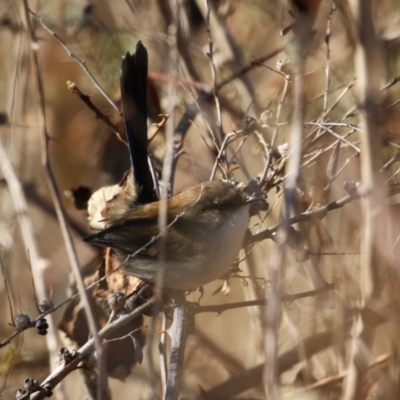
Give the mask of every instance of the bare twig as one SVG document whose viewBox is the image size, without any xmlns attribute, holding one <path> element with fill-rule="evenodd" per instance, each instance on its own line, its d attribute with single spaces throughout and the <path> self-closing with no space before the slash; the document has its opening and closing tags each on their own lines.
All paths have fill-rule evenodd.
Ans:
<svg viewBox="0 0 400 400">
<path fill-rule="evenodd" d="M 161 293 L 163 286 L 166 257 L 166 250 L 168 199 L 171 193 L 173 183 L 174 167 L 175 169 L 173 146 L 173 133 L 175 118 L 175 102 L 177 90 L 176 86 L 171 81 L 168 86 L 168 99 L 172 100 L 168 106 L 167 112 L 170 116 L 166 125 L 166 153 L 163 164 L 161 186 L 161 190 L 160 207 L 158 221 L 159 230 L 161 237 L 158 256 L 160 267 L 157 272 L 155 289 L 157 293 Z M 179 19 L 180 7 L 179 3 L 171 2 L 172 19 L 168 29 L 169 61 L 170 75 L 174 77 L 177 75 L 179 58 L 179 53 L 177 47 L 177 36 Z M 150 325 L 148 340 L 148 355 L 150 366 L 150 381 L 152 388 L 152 396 L 154 400 L 157 396 L 155 392 L 156 382 L 156 376 L 153 358 L 152 345 L 155 338 L 155 322 L 156 318 L 153 318 Z"/>
<path fill-rule="evenodd" d="M 285 81 L 283 90 L 280 98 L 278 104 L 276 115 L 275 125 L 273 133 L 269 151 L 268 156 L 265 167 L 261 175 L 260 182 L 260 186 L 264 183 L 267 178 L 269 169 L 271 165 L 272 161 L 272 156 L 276 143 L 279 131 L 280 123 L 280 118 L 283 105 L 286 98 L 287 93 L 290 81 L 290 76 L 279 71 L 274 70 L 270 68 L 268 68 L 280 74 L 284 77 Z"/>
<path fill-rule="evenodd" d="M 296 74 L 294 84 L 294 109 L 290 140 L 290 148 L 291 152 L 288 163 L 288 175 L 286 181 L 285 198 L 282 211 L 281 219 L 281 223 L 277 233 L 276 244 L 272 257 L 269 263 L 268 276 L 271 283 L 268 292 L 269 306 L 266 311 L 265 318 L 265 352 L 266 360 L 264 368 L 264 387 L 267 398 L 274 398 L 275 388 L 277 382 L 278 354 L 278 341 L 280 306 L 280 275 L 286 249 L 288 229 L 290 225 L 290 211 L 294 203 L 296 190 L 297 179 L 300 171 L 302 134 L 304 113 L 303 61 L 299 61 L 296 67 Z M 302 43 L 298 43 L 299 48 L 298 51 L 302 48 Z"/>
<path fill-rule="evenodd" d="M 45 100 L 42 77 L 39 65 L 38 50 L 38 45 L 36 41 L 36 36 L 32 29 L 29 17 L 29 13 L 28 0 L 24 0 L 24 5 L 25 17 L 32 46 L 31 57 L 38 88 L 40 104 L 39 115 L 42 128 L 42 148 L 41 146 L 42 161 L 47 181 L 57 214 L 61 230 L 66 247 L 67 252 L 84 308 L 91 334 L 93 335 L 95 345 L 98 357 L 97 359 L 99 374 L 98 380 L 99 394 L 99 399 L 106 399 L 108 396 L 105 361 L 103 356 L 103 348 L 97 333 L 97 327 L 91 307 L 91 305 L 81 276 L 75 247 L 69 229 L 65 212 L 62 206 L 61 198 L 49 160 L 48 153 L 48 146 L 50 139 L 47 128 Z"/>
<path fill-rule="evenodd" d="M 121 113 L 114 101 L 111 98 L 105 91 L 97 81 L 94 76 L 86 65 L 85 61 L 81 59 L 73 52 L 71 50 L 65 42 L 54 32 L 43 22 L 42 18 L 35 14 L 32 10 L 28 8 L 28 12 L 36 18 L 46 31 L 50 33 L 61 45 L 65 49 L 68 54 L 68 56 L 75 60 L 81 67 L 90 78 L 94 85 L 109 103 L 120 115 Z"/>
<path fill-rule="evenodd" d="M 182 380 L 184 356 L 187 338 L 191 331 L 193 324 L 193 314 L 186 304 L 185 294 L 182 293 L 179 300 L 180 304 L 175 307 L 173 317 L 173 322 L 168 331 L 169 335 L 171 338 L 171 352 L 168 373 L 166 393 L 164 399 L 165 400 L 177 400 L 179 396 L 180 382 Z"/>
<path fill-rule="evenodd" d="M 217 126 L 219 130 L 219 137 L 222 142 L 224 137 L 224 133 L 222 123 L 222 115 L 219 97 L 218 90 L 217 78 L 216 73 L 216 69 L 213 58 L 213 48 L 214 44 L 213 44 L 211 36 L 210 19 L 211 9 L 210 5 L 209 0 L 205 0 L 207 9 L 206 18 L 207 35 L 208 39 L 209 51 L 207 55 L 210 61 L 212 80 L 213 78 L 213 95 L 215 100 L 215 104 L 217 113 Z"/>
<path fill-rule="evenodd" d="M 169 117 L 169 115 L 167 114 L 160 114 L 159 117 L 161 117 L 161 121 L 158 123 L 151 124 L 156 126 L 156 128 L 153 133 L 150 134 L 148 140 L 149 145 L 152 141 L 157 135 L 165 125 Z"/>
<path fill-rule="evenodd" d="M 400 76 L 395 76 L 397 77 L 394 77 L 391 81 L 384 85 L 381 89 L 382 91 L 385 90 L 386 90 L 393 86 L 399 82 L 400 82 Z"/>
<path fill-rule="evenodd" d="M 206 312 L 214 312 L 220 314 L 225 311 L 228 310 L 247 307 L 252 306 L 268 306 L 268 299 L 260 299 L 258 300 L 254 300 L 232 303 L 214 305 L 202 306 L 194 306 L 194 313 L 196 314 Z M 328 284 L 320 288 L 304 292 L 291 295 L 284 295 L 279 299 L 283 302 L 291 302 L 296 300 L 315 296 L 326 292 L 335 288 L 335 284 Z"/>
<path fill-rule="evenodd" d="M 332 210 L 337 209 L 342 207 L 346 204 L 358 199 L 366 193 L 366 190 L 360 189 L 354 194 L 348 195 L 338 200 L 333 201 L 323 206 L 311 209 L 297 215 L 289 219 L 289 224 L 292 225 L 299 222 L 307 220 L 312 217 L 316 215 L 320 215 Z M 274 226 L 255 235 L 250 239 L 248 244 L 257 242 L 258 241 L 266 239 L 272 239 L 274 233 L 278 231 L 280 224 Z"/>
<path fill-rule="evenodd" d="M 165 313 L 163 313 L 162 324 L 162 330 L 160 336 L 159 348 L 160 354 L 160 368 L 161 380 L 163 392 L 163 398 L 166 394 L 167 381 L 168 373 L 167 349 L 167 344 L 166 340 L 167 334 L 166 335 L 167 325 L 167 317 Z"/>
<path fill-rule="evenodd" d="M 332 2 L 328 18 L 325 38 L 326 48 L 326 55 L 325 78 L 325 87 L 323 95 L 323 114 L 325 114 L 327 107 L 329 91 L 330 83 L 330 45 L 331 29 L 331 25 L 333 13 L 335 11 L 336 7 L 334 0 Z"/>
<path fill-rule="evenodd" d="M 91 100 L 90 96 L 83 94 L 73 81 L 67 81 L 67 86 L 70 91 L 78 96 L 88 107 L 90 109 L 95 113 L 97 119 L 102 121 L 109 127 L 113 130 L 117 137 L 117 139 L 126 145 L 128 145 L 126 141 L 123 138 L 123 133 L 112 123 L 108 117 L 104 114 L 95 106 Z"/>
<path fill-rule="evenodd" d="M 353 79 L 345 88 L 339 95 L 329 108 L 320 116 L 319 117 L 317 121 L 319 122 L 323 122 L 327 115 L 329 115 L 331 111 L 337 107 L 344 96 L 353 88 L 357 81 L 357 79 Z M 316 135 L 316 137 L 312 140 L 311 144 L 314 144 L 325 132 L 320 135 Z M 308 136 L 308 137 L 315 133 L 318 129 L 317 128 L 313 129 Z M 346 117 L 342 117 L 338 122 L 343 121 Z"/>
<path fill-rule="evenodd" d="M 308 122 L 307 125 L 316 126 L 323 130 L 325 132 L 327 132 L 338 139 L 344 143 L 345 143 L 354 149 L 357 153 L 361 153 L 361 151 L 356 145 L 349 141 L 344 137 L 342 135 L 338 134 L 328 127 L 327 124 L 321 124 L 317 122 Z M 356 129 L 360 131 L 362 130 L 358 129 Z M 319 137 L 321 136 L 320 134 Z"/>
<path fill-rule="evenodd" d="M 234 131 L 232 131 L 225 136 L 220 148 L 218 152 L 218 154 L 215 160 L 213 168 L 210 177 L 210 181 L 214 179 L 215 175 L 218 165 L 222 158 L 229 141 L 234 137 L 238 135 L 238 132 Z M 227 171 L 223 170 L 224 174 L 227 174 Z"/>
<path fill-rule="evenodd" d="M 397 100 L 386 107 L 386 109 L 389 109 L 399 104 L 400 104 L 400 99 Z"/>
</svg>

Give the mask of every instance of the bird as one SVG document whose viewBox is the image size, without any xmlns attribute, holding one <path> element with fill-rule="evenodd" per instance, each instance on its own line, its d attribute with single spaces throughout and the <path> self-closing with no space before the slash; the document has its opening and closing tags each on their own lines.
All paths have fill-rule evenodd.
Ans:
<svg viewBox="0 0 400 400">
<path fill-rule="evenodd" d="M 163 274 L 163 288 L 167 290 L 192 291 L 226 274 L 235 260 L 243 244 L 250 218 L 254 209 L 253 205 L 261 199 L 247 195 L 246 188 L 229 181 L 209 181 L 196 184 L 167 199 L 167 216 L 168 230 L 161 240 L 159 227 L 160 202 L 157 190 L 157 178 L 152 170 L 147 147 L 147 78 L 148 60 L 147 49 L 139 41 L 134 54 L 127 53 L 123 59 L 121 71 L 121 95 L 125 127 L 130 153 L 131 169 L 127 171 L 119 184 L 101 189 L 93 195 L 89 203 L 89 220 L 91 227 L 100 231 L 83 239 L 88 243 L 108 248 L 105 259 L 105 273 L 118 269 L 120 276 L 127 275 L 155 285 L 160 268 L 164 268 Z M 117 287 L 123 286 L 126 280 L 114 278 L 110 283 Z M 160 256 L 161 241 L 164 240 L 163 263 Z"/>
<path fill-rule="evenodd" d="M 85 238 L 84 240 L 95 245 L 112 248 L 118 261 L 122 266 L 120 272 L 137 277 L 145 282 L 155 284 L 159 268 L 164 268 L 163 289 L 192 291 L 226 274 L 235 260 L 243 244 L 251 214 L 251 206 L 255 199 L 244 192 L 241 187 L 227 181 L 209 181 L 196 184 L 167 199 L 167 215 L 168 227 L 165 239 L 165 262 L 160 264 L 159 257 L 160 242 L 158 221 L 160 206 L 160 201 L 134 206 L 118 218 L 114 218 L 114 223 L 106 229 Z M 133 258 L 128 256 L 138 252 Z M 142 250 L 147 243 L 151 244 Z"/>
</svg>

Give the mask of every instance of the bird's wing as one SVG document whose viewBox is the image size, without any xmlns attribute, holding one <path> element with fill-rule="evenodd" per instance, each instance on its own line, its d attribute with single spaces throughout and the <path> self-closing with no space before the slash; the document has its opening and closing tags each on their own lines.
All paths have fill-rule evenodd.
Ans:
<svg viewBox="0 0 400 400">
<path fill-rule="evenodd" d="M 116 224 L 106 229 L 95 234 L 90 235 L 84 238 L 85 241 L 96 245 L 106 247 L 110 247 L 131 252 L 136 251 L 142 247 L 158 234 L 158 230 L 157 219 L 155 218 L 138 217 L 136 218 L 130 219 L 118 224 Z"/>
<path fill-rule="evenodd" d="M 155 239 L 159 234 L 158 217 L 140 217 L 129 219 L 121 223 L 112 226 L 102 231 L 84 238 L 85 241 L 99 246 L 114 248 L 132 253 L 137 251 L 150 242 L 152 244 L 140 254 L 146 254 L 153 257 L 157 257 L 158 245 L 159 238 Z M 168 220 L 169 227 L 166 239 L 166 252 L 168 255 L 168 259 L 181 260 L 186 260 L 198 252 L 202 251 L 201 247 L 207 237 L 204 236 L 212 234 L 200 224 L 193 221 L 189 222 L 182 217 L 175 220 Z"/>
</svg>

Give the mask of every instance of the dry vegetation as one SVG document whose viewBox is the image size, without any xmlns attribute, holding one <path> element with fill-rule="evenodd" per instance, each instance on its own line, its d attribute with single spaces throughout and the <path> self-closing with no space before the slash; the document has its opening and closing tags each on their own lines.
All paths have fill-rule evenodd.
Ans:
<svg viewBox="0 0 400 400">
<path fill-rule="evenodd" d="M 240 262 L 228 282 L 217 281 L 188 296 L 188 300 L 213 308 L 196 309 L 195 324 L 187 340 L 179 399 L 400 399 L 399 296 L 400 221 L 399 217 L 400 103 L 400 9 L 398 0 L 295 0 L 209 0 L 210 10 L 205 0 L 95 0 L 88 3 L 75 0 L 29 1 L 29 6 L 42 20 L 27 12 L 22 1 L 1 0 L 0 5 L 0 113 L 0 245 L 1 283 L 0 362 L 1 398 L 12 399 L 28 377 L 44 383 L 50 372 L 69 363 L 65 356 L 58 365 L 54 358 L 63 345 L 56 328 L 68 304 L 47 315 L 50 328 L 46 336 L 37 335 L 37 328 L 20 331 L 9 325 L 17 313 L 27 314 L 33 321 L 40 314 L 35 303 L 47 299 L 58 305 L 71 296 L 71 264 L 83 268 L 85 277 L 96 270 L 103 256 L 103 251 L 81 241 L 90 231 L 84 213 L 76 209 L 70 191 L 82 185 L 92 190 L 118 182 L 129 167 L 128 151 L 109 126 L 111 122 L 123 133 L 122 117 L 96 87 L 75 58 L 84 60 L 89 71 L 119 109 L 119 72 L 123 53 L 133 50 L 140 39 L 149 51 L 149 118 L 153 124 L 162 121 L 158 114 L 170 114 L 166 123 L 151 142 L 150 150 L 160 167 L 174 140 L 177 162 L 173 169 L 174 192 L 209 179 L 225 136 L 230 136 L 220 155 L 216 178 L 233 177 L 240 182 L 258 178 L 270 207 L 251 220 L 252 237 L 239 255 Z M 158 342 L 166 339 L 168 356 L 171 340 L 161 333 L 161 314 L 155 321 L 146 315 L 134 344 L 129 338 L 119 350 L 109 351 L 107 360 L 125 353 L 133 364 L 145 339 L 153 328 L 153 345 L 143 347 L 143 364 L 109 373 L 126 380 L 109 379 L 110 399 L 147 399 L 163 393 Z M 57 399 L 87 399 L 96 389 L 87 372 L 71 371 L 53 391 Z M 63 229 L 62 213 L 54 199 L 52 184 L 56 184 L 68 227 Z M 66 81 L 74 83 L 82 93 L 81 98 L 67 88 Z M 48 154 L 50 168 L 42 168 L 43 155 Z M 39 390 L 22 398 L 43 398 Z M 172 310 L 163 322 L 170 326 Z M 209 26 L 213 45 L 210 58 Z M 295 23 L 285 36 L 281 31 Z M 73 53 L 71 58 L 62 43 Z M 235 307 L 221 307 L 239 302 Z"/>
</svg>

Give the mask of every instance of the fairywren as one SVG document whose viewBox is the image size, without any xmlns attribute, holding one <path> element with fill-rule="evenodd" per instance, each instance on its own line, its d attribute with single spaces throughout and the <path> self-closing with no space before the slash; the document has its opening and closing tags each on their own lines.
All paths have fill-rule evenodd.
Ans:
<svg viewBox="0 0 400 400">
<path fill-rule="evenodd" d="M 239 188 L 228 182 L 212 181 L 195 185 L 169 198 L 167 215 L 169 224 L 165 241 L 164 289 L 193 290 L 221 276 L 228 271 L 235 260 L 243 243 L 250 216 L 250 198 Z M 147 204 L 135 206 L 119 217 L 111 227 L 90 236 L 84 240 L 97 245 L 113 248 L 120 264 L 131 254 L 138 250 L 159 234 L 158 222 L 159 210 L 159 201 Z M 155 283 L 158 270 L 161 266 L 158 257 L 159 239 L 135 257 L 129 259 L 122 269 L 123 273 L 135 276 L 146 282 Z"/>
<path fill-rule="evenodd" d="M 146 97 L 147 67 L 147 51 L 139 41 L 134 55 L 127 54 L 122 62 L 121 91 L 125 124 L 131 158 L 132 169 L 126 173 L 121 183 L 95 193 L 89 203 L 90 225 L 94 228 L 103 230 L 84 239 L 96 245 L 111 248 L 106 257 L 106 271 L 113 270 L 126 260 L 129 255 L 136 252 L 158 235 L 159 201 L 157 201 L 155 177 L 151 175 L 147 152 Z M 252 200 L 238 187 L 228 182 L 212 181 L 195 185 L 169 198 L 167 214 L 169 224 L 165 240 L 165 255 L 163 287 L 167 289 L 193 290 L 221 276 L 228 271 L 239 252 L 244 240 L 250 217 Z M 129 259 L 122 268 L 122 273 L 137 277 L 146 282 L 155 283 L 158 270 L 161 266 L 158 255 L 159 249 L 159 239 L 137 255 Z M 103 201 L 99 207 L 97 202 L 100 197 Z"/>
</svg>

